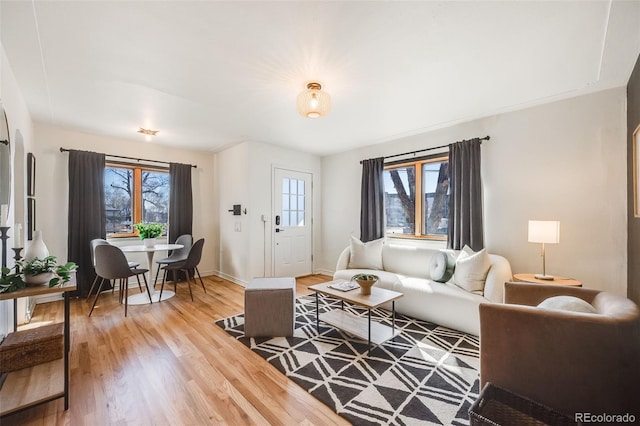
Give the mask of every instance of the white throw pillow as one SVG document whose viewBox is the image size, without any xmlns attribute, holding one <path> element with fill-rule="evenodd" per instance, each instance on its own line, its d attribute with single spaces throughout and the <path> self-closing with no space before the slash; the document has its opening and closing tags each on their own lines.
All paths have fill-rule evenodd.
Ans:
<svg viewBox="0 0 640 426">
<path fill-rule="evenodd" d="M 491 262 L 488 254 L 485 249 L 475 252 L 465 245 L 456 260 L 454 276 L 453 280 L 456 285 L 470 292 L 477 292 L 482 294 L 488 272 L 491 267 Z"/>
<path fill-rule="evenodd" d="M 539 304 L 538 308 L 549 310 L 553 310 L 577 312 L 593 314 L 597 314 L 597 310 L 590 304 L 582 299 L 571 296 L 555 296 L 546 299 Z"/>
<path fill-rule="evenodd" d="M 368 269 L 383 270 L 382 257 L 382 248 L 384 243 L 384 239 L 375 240 L 364 243 L 357 238 L 351 236 L 350 247 L 350 254 L 349 269 Z"/>
</svg>

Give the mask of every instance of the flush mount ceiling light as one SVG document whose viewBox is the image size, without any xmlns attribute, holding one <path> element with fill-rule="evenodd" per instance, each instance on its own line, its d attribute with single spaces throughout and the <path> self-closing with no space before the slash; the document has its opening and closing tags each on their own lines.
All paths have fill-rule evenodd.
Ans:
<svg viewBox="0 0 640 426">
<path fill-rule="evenodd" d="M 145 137 L 146 141 L 150 142 L 151 141 L 151 137 L 156 135 L 157 132 L 158 134 L 158 130 L 155 130 L 140 128 L 141 129 L 137 132 L 145 135 Z"/>
<path fill-rule="evenodd" d="M 329 94 L 321 90 L 323 86 L 318 82 L 309 82 L 306 86 L 307 89 L 300 93 L 297 97 L 297 102 L 296 107 L 298 112 L 303 116 L 309 118 L 317 118 L 327 115 L 331 109 L 331 100 Z"/>
</svg>

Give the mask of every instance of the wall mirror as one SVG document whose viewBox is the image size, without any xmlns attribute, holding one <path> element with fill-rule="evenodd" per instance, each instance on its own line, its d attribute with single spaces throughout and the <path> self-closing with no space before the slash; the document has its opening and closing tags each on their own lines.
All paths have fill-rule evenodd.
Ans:
<svg viewBox="0 0 640 426">
<path fill-rule="evenodd" d="M 11 184 L 11 163 L 10 136 L 8 123 L 6 114 L 0 102 L 0 205 L 9 205 Z"/>
</svg>

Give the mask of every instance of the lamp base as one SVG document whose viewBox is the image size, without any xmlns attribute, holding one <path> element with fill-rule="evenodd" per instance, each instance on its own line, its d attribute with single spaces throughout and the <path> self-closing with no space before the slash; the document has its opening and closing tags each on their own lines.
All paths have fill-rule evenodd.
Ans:
<svg viewBox="0 0 640 426">
<path fill-rule="evenodd" d="M 544 280 L 550 280 L 548 281 L 554 280 L 554 276 L 550 275 L 536 274 L 533 276 L 537 279 Z"/>
</svg>

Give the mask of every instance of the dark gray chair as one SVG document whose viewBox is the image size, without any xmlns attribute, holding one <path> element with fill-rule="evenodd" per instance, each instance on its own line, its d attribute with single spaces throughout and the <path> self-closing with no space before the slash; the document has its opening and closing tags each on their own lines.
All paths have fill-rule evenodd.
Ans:
<svg viewBox="0 0 640 426">
<path fill-rule="evenodd" d="M 192 246 L 193 242 L 193 238 L 191 234 L 183 234 L 177 238 L 175 243 L 183 245 L 183 248 L 174 250 L 171 252 L 170 256 L 162 259 L 157 260 L 158 267 L 155 278 L 153 282 L 154 286 L 156 283 L 162 266 L 182 261 L 186 259 Z M 175 271 L 174 272 L 173 279 L 176 280 Z"/>
<path fill-rule="evenodd" d="M 191 288 L 191 279 L 196 283 L 195 276 L 197 273 L 204 291 L 206 294 L 206 289 L 197 267 L 201 259 L 204 242 L 204 237 L 193 244 L 186 259 L 182 261 L 169 264 L 163 267 L 164 272 L 162 285 L 160 293 L 160 300 L 162 300 L 162 294 L 168 271 L 181 271 L 185 273 L 187 280 L 192 301 L 193 301 L 193 296 Z M 177 281 L 174 281 L 174 290 L 177 290 Z"/>
<path fill-rule="evenodd" d="M 93 239 L 90 243 L 90 250 L 92 265 L 95 271 L 95 248 L 100 245 L 111 245 L 108 241 L 104 239 Z M 99 279 L 103 280 L 105 279 L 96 274 L 96 276 L 89 291 L 87 297 L 87 301 L 93 291 L 93 290 Z M 141 263 L 135 262 L 128 262 L 128 264 L 131 269 L 135 269 L 139 267 Z M 141 283 L 139 278 L 136 274 L 137 281 L 140 289 L 142 291 Z M 112 293 L 116 287 L 112 286 Z"/>
<path fill-rule="evenodd" d="M 123 252 L 118 247 L 109 244 L 105 245 L 97 245 L 95 251 L 96 273 L 103 279 L 100 284 L 89 315 L 90 318 L 100 294 L 104 280 L 118 280 L 120 295 L 120 303 L 124 297 L 125 311 L 125 317 L 127 316 L 128 302 L 127 303 L 128 291 L 128 278 L 134 276 L 142 274 L 150 301 L 152 303 L 150 291 L 145 274 L 149 270 L 145 269 L 133 269 L 129 267 L 129 264 Z"/>
</svg>

